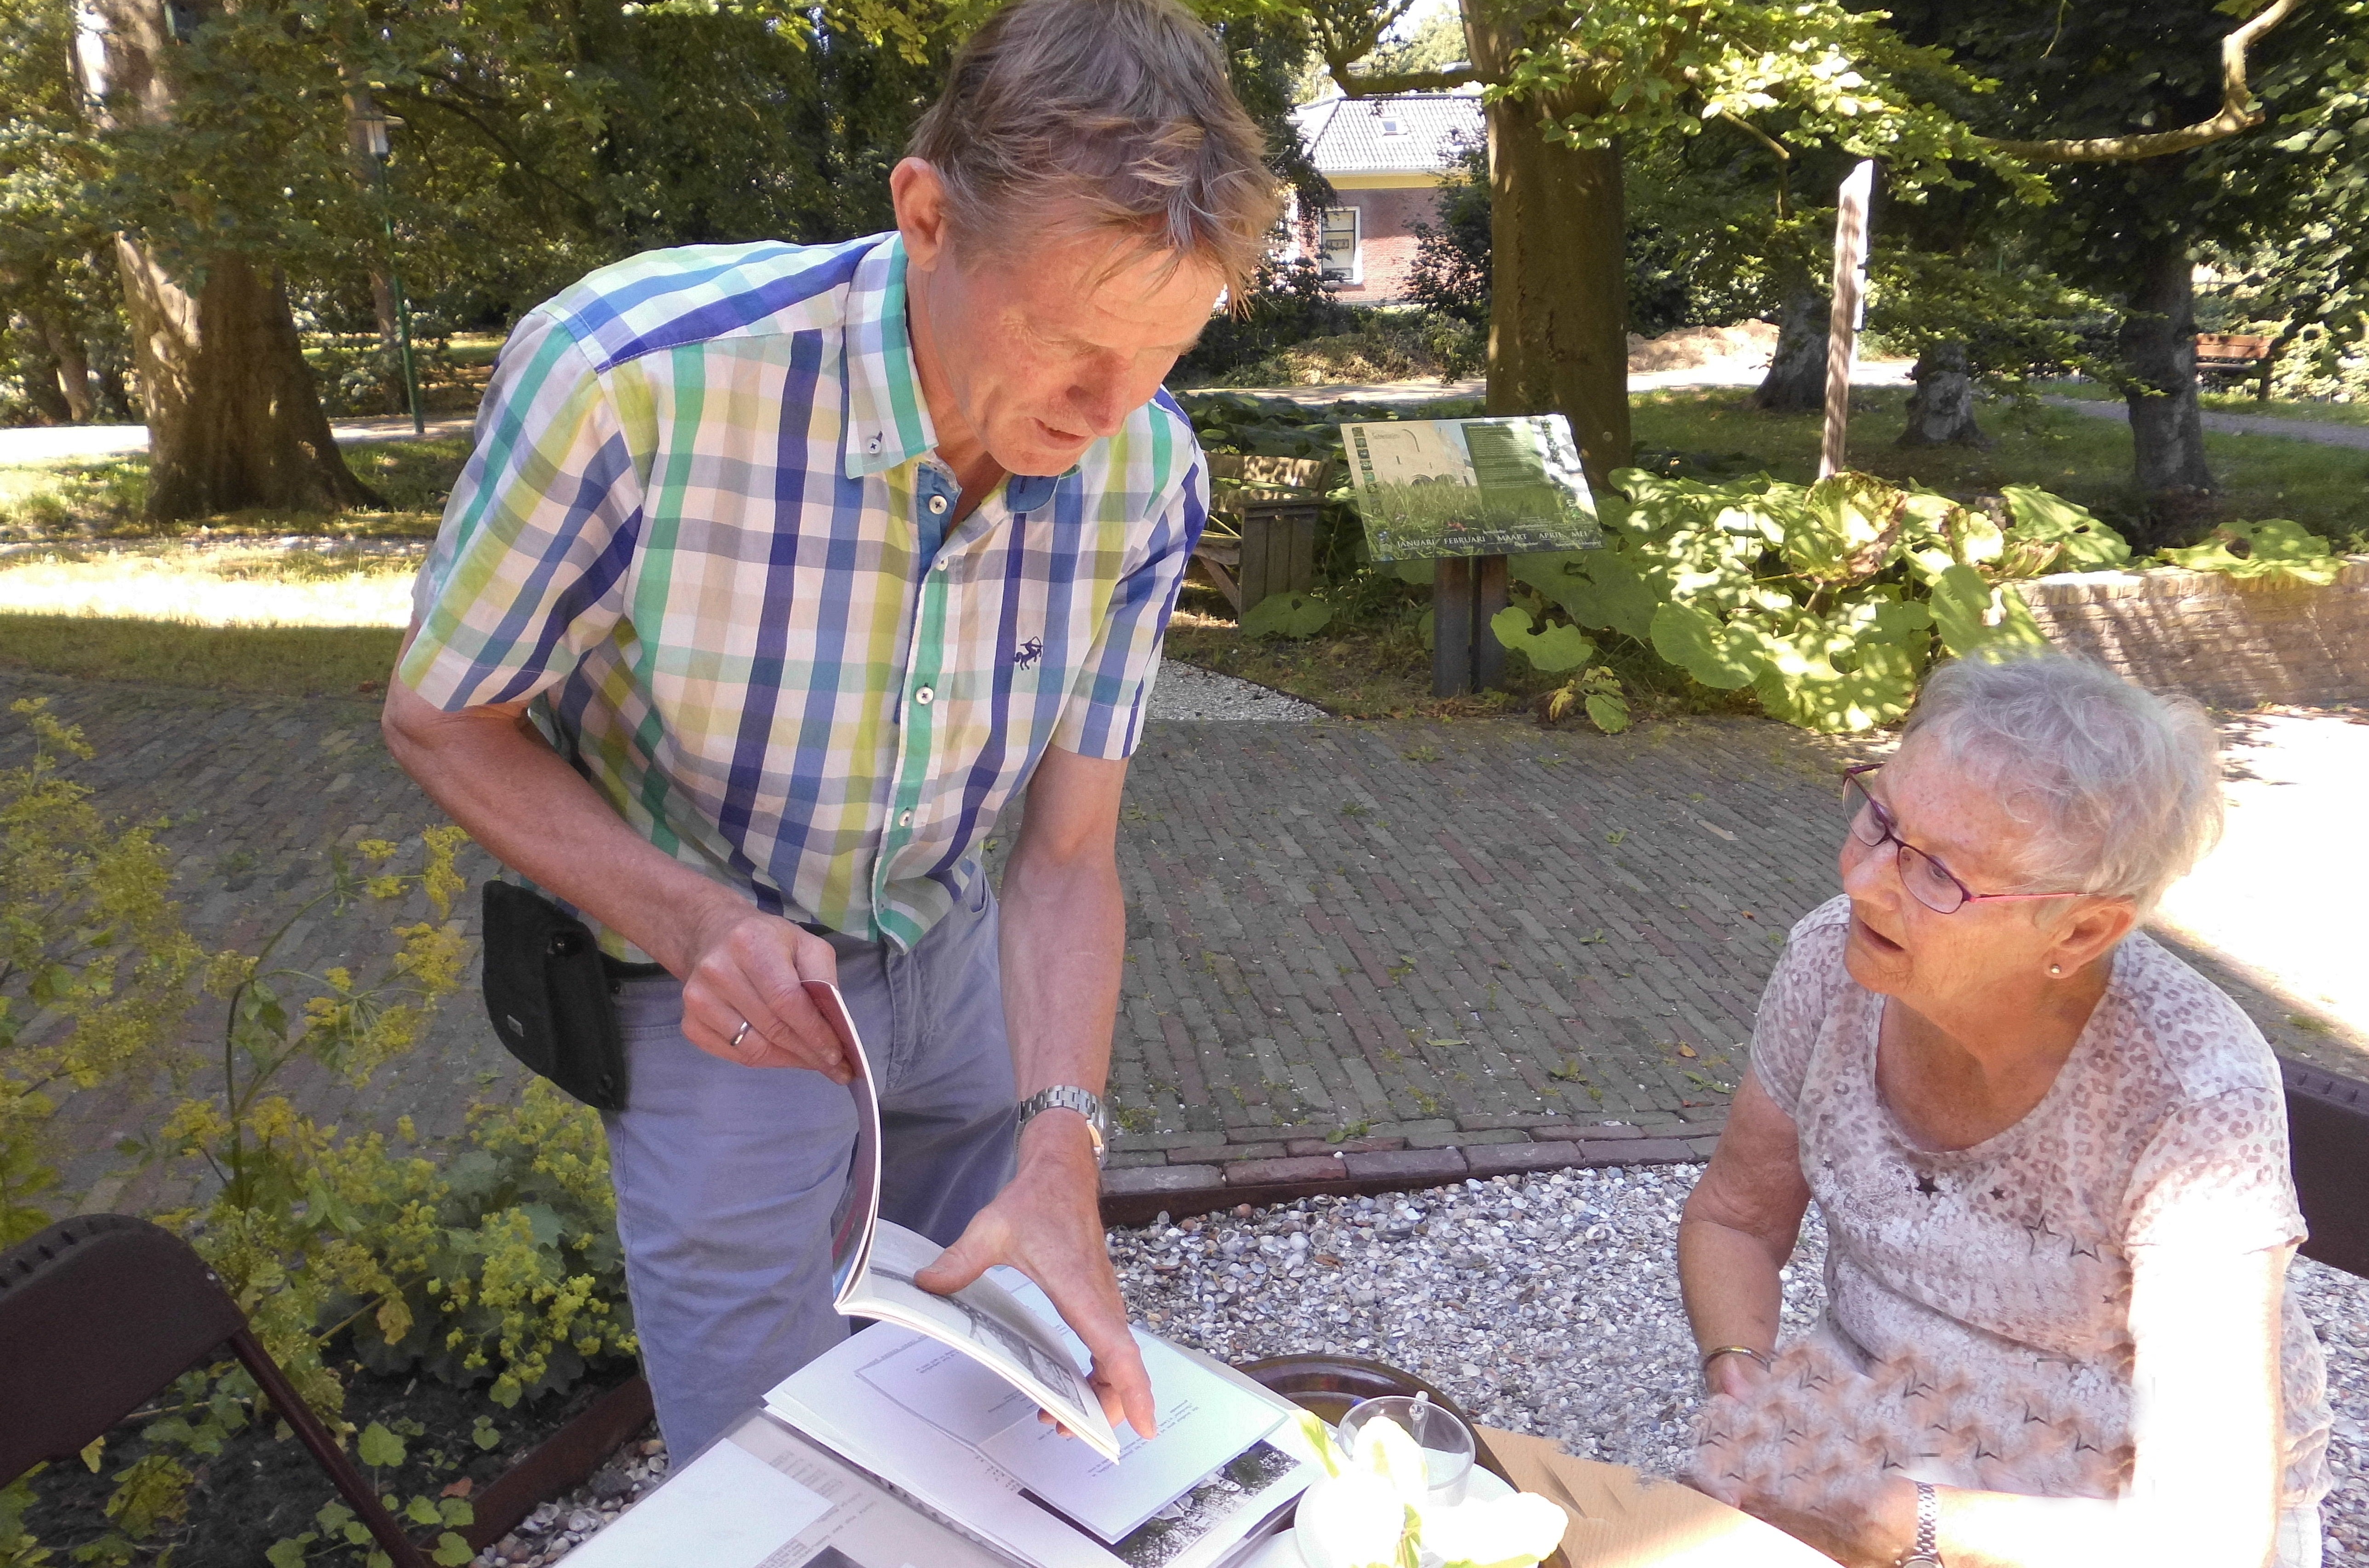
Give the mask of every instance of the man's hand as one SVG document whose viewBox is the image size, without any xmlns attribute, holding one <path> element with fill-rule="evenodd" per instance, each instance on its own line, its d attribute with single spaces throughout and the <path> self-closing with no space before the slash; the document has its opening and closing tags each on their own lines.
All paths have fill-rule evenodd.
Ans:
<svg viewBox="0 0 2369 1568">
<path fill-rule="evenodd" d="M 1022 1137 L 1018 1172 L 1011 1183 L 972 1221 L 956 1242 L 915 1281 L 926 1290 L 946 1294 L 969 1285 L 995 1264 L 1013 1265 L 1039 1285 L 1093 1356 L 1091 1380 L 1111 1421 L 1125 1421 L 1146 1438 L 1158 1433 L 1154 1396 L 1110 1263 L 1098 1206 L 1098 1173 L 1085 1120 L 1074 1111 L 1055 1108 L 1032 1119 Z"/>
<path fill-rule="evenodd" d="M 683 978 L 683 1032 L 697 1047 L 723 1060 L 745 1066 L 811 1069 L 843 1085 L 854 1075 L 839 1036 L 802 989 L 807 981 L 836 982 L 836 954 L 829 942 L 795 925 L 733 900 L 695 924 L 670 967 Z"/>
</svg>

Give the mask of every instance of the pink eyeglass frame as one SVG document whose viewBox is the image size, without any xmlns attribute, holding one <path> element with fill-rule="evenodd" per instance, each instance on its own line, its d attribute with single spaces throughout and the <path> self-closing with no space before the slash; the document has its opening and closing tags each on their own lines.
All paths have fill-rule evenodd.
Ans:
<svg viewBox="0 0 2369 1568">
<path fill-rule="evenodd" d="M 1843 773 L 1843 796 L 1847 802 L 1855 786 L 1880 830 L 1880 837 L 1871 845 L 1858 835 L 1856 813 L 1848 830 L 1856 841 L 1870 848 L 1880 848 L 1886 841 L 1895 846 L 1894 869 L 1903 887 L 1924 906 L 1940 915 L 1953 914 L 1969 903 L 2090 896 L 2085 891 L 2030 893 L 1978 893 L 1972 891 L 1938 857 L 1906 842 L 1898 833 L 1896 821 L 1888 809 L 1860 783 L 1861 776 L 1879 770 L 1883 764 L 1871 763 L 1848 766 Z M 1914 855 L 1939 871 L 1961 894 L 1961 903 L 1950 909 L 1939 909 L 1910 888 L 1902 868 L 1902 856 Z"/>
</svg>

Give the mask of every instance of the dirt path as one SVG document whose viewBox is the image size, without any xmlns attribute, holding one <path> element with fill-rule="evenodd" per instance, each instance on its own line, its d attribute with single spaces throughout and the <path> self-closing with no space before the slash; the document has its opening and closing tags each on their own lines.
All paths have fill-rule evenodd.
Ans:
<svg viewBox="0 0 2369 1568">
<path fill-rule="evenodd" d="M 2203 429 L 2225 434 L 2270 436 L 2325 445 L 2369 450 L 2369 426 L 2356 426 L 2263 415 L 2236 415 L 2207 411 L 2201 415 Z M 2129 411 L 2125 403 L 2090 401 L 2046 395 L 2040 400 L 2046 404 L 2098 418 L 2128 424 Z"/>
</svg>

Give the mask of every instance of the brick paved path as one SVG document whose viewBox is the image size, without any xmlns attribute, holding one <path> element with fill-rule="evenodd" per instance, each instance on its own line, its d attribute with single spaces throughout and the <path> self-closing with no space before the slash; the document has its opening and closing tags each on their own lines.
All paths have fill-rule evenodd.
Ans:
<svg viewBox="0 0 2369 1568">
<path fill-rule="evenodd" d="M 1131 776 L 1119 857 L 1129 903 L 1127 964 L 1116 1054 L 1114 1192 L 1143 1199 L 1230 1181 L 1244 1189 L 1331 1179 L 1415 1186 L 1471 1172 L 1700 1155 L 1723 1119 L 1756 999 L 1788 924 L 1833 889 L 1831 778 L 1850 747 L 1757 720 L 1652 724 L 1623 737 L 1539 731 L 1528 723 L 1170 723 L 1152 726 Z M 258 699 L 5 675 L 0 698 L 48 694 L 61 716 L 84 726 L 101 755 L 83 770 L 109 812 L 165 817 L 191 924 L 210 945 L 257 942 L 326 884 L 326 846 L 418 832 L 435 813 L 381 749 L 373 706 L 338 699 Z M 455 1135 L 469 1100 L 514 1094 L 520 1076 L 467 993 L 447 1005 L 418 1051 L 359 1093 L 317 1075 L 294 1079 L 299 1103 L 317 1116 L 383 1128 L 409 1113 L 426 1137 Z M 120 1182 L 113 1142 L 154 1112 L 119 1095 L 86 1094 L 67 1106 L 78 1155 L 66 1174 L 93 1204 L 137 1205 L 177 1196 Z M 2369 1077 L 2356 1020 L 2296 1028 L 2296 1006 L 2188 947 L 2285 1049 Z M 418 901 L 350 925 L 315 918 L 292 931 L 283 951 L 299 967 L 365 966 L 391 925 L 425 916 Z M 0 767 L 23 756 L 23 730 L 0 713 Z M 192 1037 L 219 1039 L 218 1003 L 192 1016 Z M 488 864 L 472 850 L 463 863 L 475 881 Z"/>
</svg>

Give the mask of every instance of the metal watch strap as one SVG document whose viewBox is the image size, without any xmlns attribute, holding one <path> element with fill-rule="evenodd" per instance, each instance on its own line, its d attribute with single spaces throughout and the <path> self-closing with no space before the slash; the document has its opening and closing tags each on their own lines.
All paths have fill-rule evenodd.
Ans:
<svg viewBox="0 0 2369 1568">
<path fill-rule="evenodd" d="M 1917 1481 L 1917 1526 L 1914 1548 L 1900 1559 L 1896 1568 L 1946 1568 L 1938 1553 L 1939 1503 L 1934 1484 Z"/>
<path fill-rule="evenodd" d="M 1090 1091 L 1075 1085 L 1057 1085 L 1036 1092 L 1019 1104 L 1015 1135 L 1024 1130 L 1036 1116 L 1048 1109 L 1064 1108 L 1078 1112 L 1089 1124 L 1097 1167 L 1104 1165 L 1106 1151 L 1106 1115 L 1100 1098 Z"/>
</svg>

